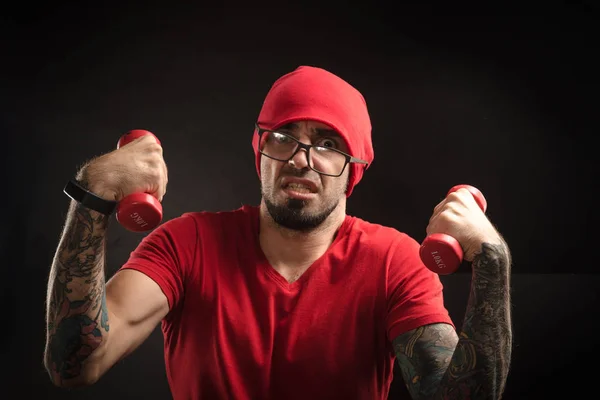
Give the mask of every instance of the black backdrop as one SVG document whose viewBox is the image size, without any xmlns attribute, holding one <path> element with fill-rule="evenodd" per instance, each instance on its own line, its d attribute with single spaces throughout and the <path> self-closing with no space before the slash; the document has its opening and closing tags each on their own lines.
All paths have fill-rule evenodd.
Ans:
<svg viewBox="0 0 600 400">
<path fill-rule="evenodd" d="M 113 149 L 120 134 L 135 128 L 152 130 L 162 141 L 171 176 L 164 203 L 165 221 L 187 211 L 231 209 L 260 200 L 251 145 L 252 128 L 267 90 L 275 79 L 300 65 L 322 66 L 349 81 L 365 95 L 372 117 L 376 159 L 348 202 L 348 213 L 407 232 L 420 241 L 433 207 L 455 183 L 469 183 L 481 188 L 488 201 L 488 215 L 504 235 L 513 252 L 513 297 L 515 348 L 505 399 L 530 399 L 555 394 L 575 398 L 595 389 L 598 354 L 592 328 L 598 305 L 597 244 L 592 229 L 597 223 L 594 193 L 598 177 L 595 158 L 597 49 L 597 9 L 590 3 L 549 2 L 545 7 L 439 9 L 431 5 L 340 4 L 266 5 L 250 2 L 242 6 L 233 3 L 183 5 L 87 3 L 5 4 L 0 19 L 2 29 L 0 119 L 3 141 L 2 251 L 0 352 L 4 361 L 0 381 L 7 398 L 87 399 L 170 398 L 162 358 L 162 337 L 158 328 L 134 354 L 117 365 L 93 387 L 69 391 L 52 387 L 42 366 L 46 279 L 69 203 L 61 188 L 84 160 Z M 129 233 L 113 222 L 109 233 L 107 277 L 113 274 L 144 235 Z M 464 272 L 444 277 L 446 305 L 460 327 L 469 289 L 469 274 Z M 392 385 L 390 398 L 399 398 L 404 391 L 399 378 Z"/>
</svg>

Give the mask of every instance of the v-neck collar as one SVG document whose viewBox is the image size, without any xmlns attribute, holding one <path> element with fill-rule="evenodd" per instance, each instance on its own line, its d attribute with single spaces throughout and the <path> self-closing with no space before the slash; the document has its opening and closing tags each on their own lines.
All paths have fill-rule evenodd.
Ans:
<svg viewBox="0 0 600 400">
<path fill-rule="evenodd" d="M 252 238 L 256 252 L 257 268 L 262 269 L 271 281 L 287 291 L 294 291 L 300 289 L 304 283 L 319 267 L 325 258 L 329 256 L 333 249 L 345 235 L 350 225 L 352 217 L 346 215 L 345 219 L 338 230 L 336 235 L 332 243 L 322 256 L 313 262 L 303 274 L 295 281 L 290 283 L 271 265 L 263 251 L 259 241 L 260 217 L 260 213 L 259 206 L 249 206 L 252 232 Z"/>
</svg>

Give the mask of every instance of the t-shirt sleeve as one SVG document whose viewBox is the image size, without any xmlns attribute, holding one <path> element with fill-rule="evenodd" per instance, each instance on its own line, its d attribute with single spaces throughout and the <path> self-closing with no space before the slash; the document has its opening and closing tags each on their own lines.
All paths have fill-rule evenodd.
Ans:
<svg viewBox="0 0 600 400">
<path fill-rule="evenodd" d="M 401 238 L 393 245 L 388 263 L 387 286 L 387 306 L 386 327 L 389 340 L 393 341 L 398 335 L 427 324 L 436 323 L 447 323 L 455 327 L 444 304 L 443 291 L 443 286 L 438 275 L 427 268 L 422 262 L 419 255 L 419 244 L 408 235 L 402 234 Z"/>
<path fill-rule="evenodd" d="M 191 216 L 185 214 L 179 217 L 169 220 L 161 225 L 144 237 L 135 250 L 131 252 L 128 260 L 120 269 L 133 269 L 144 273 L 158 284 L 167 298 L 170 310 L 176 308 L 183 296 L 185 280 L 193 266 L 198 237 L 195 219 Z"/>
</svg>

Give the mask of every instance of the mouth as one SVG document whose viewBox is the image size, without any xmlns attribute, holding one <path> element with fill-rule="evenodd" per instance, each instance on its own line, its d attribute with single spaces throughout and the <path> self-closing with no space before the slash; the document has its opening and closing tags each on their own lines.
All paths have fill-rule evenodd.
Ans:
<svg viewBox="0 0 600 400">
<path fill-rule="evenodd" d="M 289 178 L 284 180 L 282 186 L 283 191 L 290 197 L 303 200 L 308 200 L 313 198 L 316 196 L 317 188 L 316 184 L 309 180 L 305 179 Z"/>
</svg>

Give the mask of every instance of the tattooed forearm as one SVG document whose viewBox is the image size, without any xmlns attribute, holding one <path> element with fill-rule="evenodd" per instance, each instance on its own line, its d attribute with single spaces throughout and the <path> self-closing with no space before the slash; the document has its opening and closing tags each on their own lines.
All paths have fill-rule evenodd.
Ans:
<svg viewBox="0 0 600 400">
<path fill-rule="evenodd" d="M 438 398 L 500 399 L 504 390 L 510 365 L 512 352 L 512 326 L 510 304 L 510 271 L 511 257 L 506 244 L 494 245 L 483 243 L 481 252 L 473 260 L 473 276 L 470 295 L 460 337 L 450 365 L 442 381 Z"/>
<path fill-rule="evenodd" d="M 507 245 L 494 245 L 483 243 L 481 252 L 477 254 L 473 262 L 473 276 L 468 304 L 461 332 L 458 336 L 449 325 L 435 324 L 422 327 L 400 336 L 393 342 L 400 366 L 408 389 L 414 399 L 499 399 L 503 393 L 511 360 L 512 340 L 509 279 L 511 259 Z"/>
<path fill-rule="evenodd" d="M 48 286 L 47 305 L 47 337 L 45 357 L 45 365 L 53 382 L 58 385 L 67 385 L 82 378 L 83 363 L 100 346 L 109 329 L 105 295 L 104 261 L 105 253 L 105 235 L 108 221 L 107 217 L 72 202 L 61 239 L 51 269 Z"/>
</svg>

